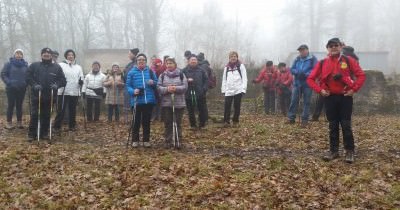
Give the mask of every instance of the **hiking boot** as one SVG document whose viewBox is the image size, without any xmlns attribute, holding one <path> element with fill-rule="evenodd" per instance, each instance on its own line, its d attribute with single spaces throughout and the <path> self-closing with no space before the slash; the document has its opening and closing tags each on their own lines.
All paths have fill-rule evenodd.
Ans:
<svg viewBox="0 0 400 210">
<path fill-rule="evenodd" d="M 143 142 L 143 146 L 146 148 L 152 147 L 151 146 L 150 142 Z"/>
<path fill-rule="evenodd" d="M 295 121 L 293 120 L 289 120 L 285 121 L 285 124 L 295 124 Z"/>
<path fill-rule="evenodd" d="M 139 147 L 139 142 L 135 141 L 132 143 L 132 147 L 135 148 Z"/>
<path fill-rule="evenodd" d="M 5 126 L 6 129 L 13 129 L 14 127 L 12 124 L 12 122 L 7 122 L 7 124 Z"/>
<path fill-rule="evenodd" d="M 22 129 L 24 129 L 24 126 L 23 126 L 21 121 L 18 121 L 17 124 L 17 128 Z"/>
<path fill-rule="evenodd" d="M 308 121 L 302 121 L 301 123 L 301 127 L 304 128 L 308 127 L 309 124 Z"/>
<path fill-rule="evenodd" d="M 328 151 L 330 152 L 326 152 L 328 153 L 324 155 L 323 158 L 324 161 L 330 161 L 335 159 L 339 157 L 339 153 L 338 152 L 334 152 Z"/>
<path fill-rule="evenodd" d="M 354 161 L 354 151 L 348 150 L 347 149 L 345 156 L 345 162 L 348 163 L 353 163 Z"/>
</svg>

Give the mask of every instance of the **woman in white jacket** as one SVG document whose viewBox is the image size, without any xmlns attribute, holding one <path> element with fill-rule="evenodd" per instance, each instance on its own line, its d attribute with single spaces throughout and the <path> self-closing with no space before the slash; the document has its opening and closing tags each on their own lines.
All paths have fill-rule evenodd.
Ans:
<svg viewBox="0 0 400 210">
<path fill-rule="evenodd" d="M 226 127 L 230 125 L 230 120 L 232 100 L 234 104 L 234 115 L 232 120 L 234 125 L 238 125 L 239 121 L 241 102 L 242 95 L 246 94 L 247 86 L 247 74 L 245 66 L 238 59 L 238 53 L 234 51 L 229 53 L 229 61 L 227 65 L 226 65 L 224 69 L 222 81 L 221 92 L 225 95 L 224 118 L 224 123 Z"/>
<path fill-rule="evenodd" d="M 85 76 L 85 78 L 82 89 L 82 95 L 86 100 L 86 104 L 87 104 L 86 108 L 87 120 L 90 122 L 94 120 L 95 121 L 99 121 L 100 111 L 100 107 L 101 99 L 104 97 L 105 93 L 105 88 L 103 87 L 103 83 L 106 79 L 106 75 L 101 72 L 100 69 L 100 64 L 98 61 L 94 61 L 92 65 L 92 71 Z M 93 116 L 93 111 L 94 113 L 94 119 Z M 93 108 L 93 104 L 94 106 L 94 111 Z"/>
<path fill-rule="evenodd" d="M 76 64 L 75 60 L 76 56 L 74 51 L 72 49 L 68 49 L 64 54 L 66 60 L 60 63 L 59 63 L 65 75 L 67 82 L 66 87 L 58 89 L 58 111 L 57 115 L 55 119 L 54 126 L 55 132 L 59 132 L 64 117 L 66 104 L 68 106 L 69 131 L 74 131 L 76 126 L 76 108 L 80 94 L 81 88 L 83 84 L 83 78 L 84 78 L 82 69 L 80 65 Z"/>
</svg>

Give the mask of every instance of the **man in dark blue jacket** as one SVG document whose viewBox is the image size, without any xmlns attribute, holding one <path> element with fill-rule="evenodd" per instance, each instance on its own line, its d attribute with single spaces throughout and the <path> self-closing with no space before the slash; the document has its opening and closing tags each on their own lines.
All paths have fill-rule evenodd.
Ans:
<svg viewBox="0 0 400 210">
<path fill-rule="evenodd" d="M 208 112 L 206 104 L 206 95 L 208 88 L 208 78 L 206 72 L 198 65 L 198 61 L 196 55 L 191 55 L 189 58 L 189 62 L 188 66 L 183 69 L 183 73 L 184 73 L 188 81 L 188 89 L 185 96 L 186 104 L 188 111 L 191 129 L 195 129 L 197 126 L 196 119 L 194 111 L 197 106 L 199 113 L 199 128 L 204 128 L 207 120 L 207 114 Z"/>
<path fill-rule="evenodd" d="M 61 87 L 65 87 L 66 83 L 66 79 L 61 67 L 56 63 L 52 63 L 52 52 L 50 48 L 43 48 L 41 51 L 41 55 L 42 61 L 33 63 L 29 67 L 27 73 L 27 82 L 31 87 L 31 114 L 29 127 L 28 134 L 28 141 L 31 141 L 37 138 L 38 117 L 40 117 L 40 133 L 39 138 L 48 139 L 48 134 L 50 122 L 50 106 L 52 105 L 51 96 L 52 89 L 54 93 Z M 39 91 L 41 95 L 39 100 Z M 39 109 L 39 101 L 40 103 L 40 110 Z M 40 111 L 40 116 L 38 116 L 39 112 Z"/>
</svg>

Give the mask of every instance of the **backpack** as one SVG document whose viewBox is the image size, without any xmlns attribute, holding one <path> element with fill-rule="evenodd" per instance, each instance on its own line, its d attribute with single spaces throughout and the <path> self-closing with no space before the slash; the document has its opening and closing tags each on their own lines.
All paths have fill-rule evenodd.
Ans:
<svg viewBox="0 0 400 210">
<path fill-rule="evenodd" d="M 242 80 L 242 75 L 240 67 L 241 64 L 239 62 L 236 66 L 236 68 Z M 228 73 L 228 68 L 227 66 L 226 75 L 226 79 L 227 81 Z"/>
<path fill-rule="evenodd" d="M 207 65 L 206 69 L 205 70 L 208 77 L 208 88 L 211 89 L 215 88 L 217 84 L 217 81 L 216 76 L 213 70 L 214 69 L 212 69 Z"/>
<path fill-rule="evenodd" d="M 180 71 L 180 76 L 179 74 L 181 82 L 182 84 L 183 82 L 184 76 L 182 71 Z M 161 84 L 163 84 L 165 75 L 165 73 L 162 73 L 161 76 Z"/>
</svg>

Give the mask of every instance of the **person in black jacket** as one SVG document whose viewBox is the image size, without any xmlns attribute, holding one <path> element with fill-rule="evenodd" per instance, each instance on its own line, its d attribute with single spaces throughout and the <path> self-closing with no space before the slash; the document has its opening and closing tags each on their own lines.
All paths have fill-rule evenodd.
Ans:
<svg viewBox="0 0 400 210">
<path fill-rule="evenodd" d="M 16 49 L 14 54 L 4 66 L 1 73 L 1 78 L 6 86 L 6 91 L 8 104 L 7 111 L 7 123 L 5 127 L 6 129 L 10 129 L 14 128 L 12 123 L 12 119 L 14 107 L 16 108 L 17 123 L 17 127 L 23 129 L 22 120 L 22 105 L 24 100 L 26 89 L 26 73 L 28 66 L 27 62 L 23 58 L 23 51 L 20 49 Z"/>
<path fill-rule="evenodd" d="M 42 61 L 33 63 L 30 65 L 27 71 L 27 84 L 31 86 L 31 114 L 29 127 L 28 134 L 28 141 L 31 141 L 37 138 L 38 113 L 39 99 L 39 91 L 41 92 L 40 105 L 40 118 L 41 122 L 40 129 L 40 134 L 39 138 L 47 139 L 50 122 L 50 106 L 52 105 L 51 98 L 51 89 L 55 94 L 59 87 L 65 87 L 66 83 L 66 79 L 61 67 L 56 63 L 52 63 L 52 52 L 50 48 L 43 48 L 41 51 L 41 55 Z"/>
<path fill-rule="evenodd" d="M 203 69 L 198 66 L 198 61 L 196 55 L 191 55 L 189 58 L 189 62 L 188 66 L 183 69 L 183 73 L 184 73 L 188 81 L 188 89 L 186 93 L 185 98 L 189 116 L 190 125 L 193 130 L 197 127 L 196 119 L 194 111 L 196 106 L 199 112 L 199 128 L 204 128 L 207 120 L 207 112 L 208 114 L 206 103 L 206 95 L 208 88 L 208 78 L 206 73 Z"/>
</svg>

